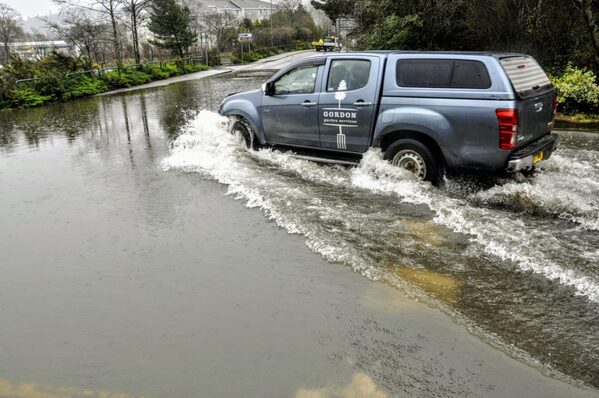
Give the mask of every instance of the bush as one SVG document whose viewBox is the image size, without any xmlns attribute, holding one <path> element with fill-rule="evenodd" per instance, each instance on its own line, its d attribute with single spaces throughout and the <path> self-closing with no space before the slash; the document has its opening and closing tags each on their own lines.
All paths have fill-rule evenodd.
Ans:
<svg viewBox="0 0 599 398">
<path fill-rule="evenodd" d="M 556 88 L 560 105 L 560 110 L 566 113 L 581 112 L 590 112 L 594 113 L 599 112 L 599 87 L 596 76 L 593 72 L 584 68 L 576 68 L 569 64 L 561 75 L 557 76 L 549 76 L 553 84 Z"/>
<path fill-rule="evenodd" d="M 203 71 L 207 70 L 209 68 L 205 65 L 195 63 L 197 64 L 185 64 L 184 67 L 186 73 L 192 73 L 196 72 Z"/>
<path fill-rule="evenodd" d="M 66 91 L 65 86 L 65 80 L 64 73 L 58 71 L 54 69 L 43 70 L 43 73 L 38 76 L 38 79 L 31 83 L 33 87 L 41 96 L 50 96 L 55 99 L 61 100 Z"/>
<path fill-rule="evenodd" d="M 181 71 L 178 66 L 174 63 L 167 63 L 162 69 L 168 73 L 169 73 L 169 77 L 177 75 L 181 73 Z"/>
<path fill-rule="evenodd" d="M 116 70 L 114 71 L 105 72 L 102 76 L 102 79 L 104 79 L 109 89 L 117 89 L 122 88 L 129 87 L 129 82 L 125 74 L 121 71 Z"/>
<path fill-rule="evenodd" d="M 124 73 L 129 87 L 131 86 L 135 86 L 144 84 L 150 81 L 150 76 L 144 72 L 133 69 L 127 69 Z"/>
<path fill-rule="evenodd" d="M 22 89 L 17 89 L 13 90 L 9 93 L 10 97 L 9 103 L 11 107 L 16 107 L 20 108 L 31 107 L 42 105 L 53 100 L 52 96 L 45 96 L 38 93 L 32 88 L 26 88 Z"/>
<path fill-rule="evenodd" d="M 154 64 L 148 64 L 143 66 L 143 71 L 149 75 L 151 80 L 160 80 L 168 78 L 171 74 L 167 71 L 162 69 L 161 66 Z"/>
<path fill-rule="evenodd" d="M 108 86 L 105 80 L 97 78 L 91 78 L 86 76 L 82 76 L 77 78 L 73 78 L 68 82 L 67 91 L 64 96 L 65 101 L 66 100 L 89 96 L 104 92 L 108 90 Z"/>
</svg>

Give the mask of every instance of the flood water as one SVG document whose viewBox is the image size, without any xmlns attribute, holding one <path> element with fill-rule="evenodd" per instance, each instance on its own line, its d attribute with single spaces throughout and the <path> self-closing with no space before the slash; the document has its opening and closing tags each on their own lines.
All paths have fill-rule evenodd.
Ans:
<svg viewBox="0 0 599 398">
<path fill-rule="evenodd" d="M 452 177 L 441 190 L 417 181 L 386 163 L 377 151 L 368 152 L 357 168 L 319 165 L 268 149 L 250 152 L 241 151 L 225 128 L 225 121 L 214 112 L 225 94 L 258 87 L 266 75 L 255 74 L 217 77 L 150 90 L 96 98 L 30 110 L 16 110 L 0 113 L 0 250 L 11 262 L 11 284 L 20 282 L 25 290 L 24 269 L 50 254 L 51 265 L 39 269 L 40 278 L 68 278 L 74 266 L 68 254 L 76 252 L 83 262 L 93 262 L 89 272 L 96 284 L 115 277 L 104 263 L 105 259 L 130 268 L 130 289 L 142 288 L 141 274 L 162 267 L 169 267 L 176 258 L 163 258 L 150 244 L 160 228 L 187 228 L 175 203 L 199 200 L 187 190 L 190 184 L 208 184 L 216 194 L 203 201 L 206 212 L 218 212 L 218 198 L 228 194 L 291 234 L 297 234 L 309 248 L 331 263 L 339 263 L 372 280 L 381 281 L 444 310 L 484 340 L 511 355 L 599 388 L 599 133 L 560 132 L 559 148 L 535 176 L 512 179 Z M 36 220 L 49 214 L 62 214 L 62 224 L 36 226 Z M 118 243 L 120 251 L 115 258 L 98 249 Z M 48 285 L 40 291 L 33 289 L 22 293 L 24 297 L 53 292 Z M 25 328 L 51 327 L 52 320 L 41 319 Z M 129 220 L 114 219 L 114 208 L 126 209 Z M 177 291 L 165 280 L 155 280 L 168 292 Z M 24 183 L 32 173 L 36 175 L 40 185 Z M 168 241 L 183 252 L 195 247 Z M 239 248 L 251 254 L 251 238 Z M 129 227 L 132 223 L 151 227 L 142 230 Z M 87 287 L 77 285 L 79 300 Z M 130 259 L 142 257 L 147 268 Z M 23 242 L 30 233 L 33 237 L 23 250 Z M 12 335 L 27 334 L 28 330 L 13 330 Z M 52 193 L 40 187 L 51 182 Z M 86 241 L 78 239 L 85 230 Z M 119 294 L 106 289 L 105 295 Z M 242 229 L 251 236 L 251 227 Z"/>
</svg>

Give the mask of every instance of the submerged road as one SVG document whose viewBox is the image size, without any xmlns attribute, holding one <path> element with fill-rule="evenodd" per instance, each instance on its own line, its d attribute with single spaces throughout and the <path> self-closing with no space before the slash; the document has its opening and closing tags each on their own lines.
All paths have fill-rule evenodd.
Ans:
<svg viewBox="0 0 599 398">
<path fill-rule="evenodd" d="M 225 93 L 259 87 L 266 69 L 282 66 L 292 58 L 280 58 L 250 66 L 258 76 L 246 72 L 186 81 L 35 109 L 0 112 L 0 396 L 21 397 L 135 396 L 158 397 L 486 397 L 596 397 L 599 310 L 590 296 L 597 285 L 598 241 L 594 196 L 599 168 L 599 135 L 562 132 L 561 148 L 542 173 L 529 181 L 496 181 L 489 189 L 467 181 L 452 181 L 445 192 L 389 174 L 377 153 L 370 153 L 359 168 L 347 169 L 318 165 L 271 151 L 247 153 L 238 149 L 214 112 Z M 501 258 L 502 249 L 514 255 Z"/>
</svg>

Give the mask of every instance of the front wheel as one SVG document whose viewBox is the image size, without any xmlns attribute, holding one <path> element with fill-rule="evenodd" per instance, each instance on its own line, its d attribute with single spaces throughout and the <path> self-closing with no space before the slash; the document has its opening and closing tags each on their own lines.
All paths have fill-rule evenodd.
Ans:
<svg viewBox="0 0 599 398">
<path fill-rule="evenodd" d="M 258 149 L 258 142 L 252 129 L 251 125 L 242 119 L 235 118 L 231 120 L 231 125 L 230 130 L 231 134 L 236 135 L 239 141 L 240 145 L 247 150 L 254 149 L 254 150 Z"/>
<path fill-rule="evenodd" d="M 394 165 L 405 169 L 411 172 L 419 181 L 429 181 L 436 185 L 440 185 L 442 174 L 442 163 L 441 159 L 436 159 L 431 151 L 426 145 L 419 141 L 411 139 L 401 139 L 391 144 L 385 152 L 384 159 L 388 160 Z"/>
</svg>

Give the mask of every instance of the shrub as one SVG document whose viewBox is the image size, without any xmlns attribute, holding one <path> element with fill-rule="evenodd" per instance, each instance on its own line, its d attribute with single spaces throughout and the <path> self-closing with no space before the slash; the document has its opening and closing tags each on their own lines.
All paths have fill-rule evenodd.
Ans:
<svg viewBox="0 0 599 398">
<path fill-rule="evenodd" d="M 102 76 L 102 78 L 106 83 L 109 89 L 117 89 L 122 88 L 129 87 L 129 83 L 127 78 L 125 74 L 120 71 L 116 70 L 114 71 L 105 72 Z"/>
<path fill-rule="evenodd" d="M 558 76 L 549 76 L 557 91 L 560 104 L 560 110 L 566 113 L 579 112 L 599 112 L 599 87 L 596 76 L 593 72 L 584 68 L 578 68 L 568 65 L 562 74 Z"/>
<path fill-rule="evenodd" d="M 85 76 L 80 77 L 71 79 L 69 82 L 67 90 L 63 98 L 67 100 L 72 99 L 88 96 L 94 95 L 108 90 L 108 86 L 105 80 L 97 78 L 92 78 Z"/>
<path fill-rule="evenodd" d="M 162 69 L 168 73 L 169 73 L 169 77 L 172 76 L 180 74 L 181 72 L 178 66 L 174 63 L 167 63 Z"/>
<path fill-rule="evenodd" d="M 47 96 L 41 95 L 32 88 L 26 88 L 22 89 L 17 89 L 13 90 L 9 93 L 10 97 L 9 103 L 11 107 L 16 107 L 20 108 L 31 107 L 42 105 L 53 100 L 52 96 Z"/>
<path fill-rule="evenodd" d="M 171 74 L 167 71 L 162 69 L 159 65 L 153 64 L 148 64 L 143 67 L 144 72 L 148 74 L 151 80 L 159 80 L 168 78 Z"/>
<path fill-rule="evenodd" d="M 50 96 L 58 100 L 62 99 L 66 91 L 65 86 L 65 82 L 64 73 L 54 69 L 50 69 L 48 70 L 44 70 L 32 84 L 33 88 L 42 96 Z"/>
<path fill-rule="evenodd" d="M 150 81 L 150 76 L 144 72 L 133 69 L 129 69 L 125 71 L 125 73 L 126 79 L 128 83 L 128 86 L 135 86 L 139 85 L 144 84 Z"/>
<path fill-rule="evenodd" d="M 203 71 L 207 70 L 209 68 L 205 65 L 195 63 L 197 64 L 185 64 L 184 67 L 186 73 L 192 73 L 196 72 Z"/>
</svg>

